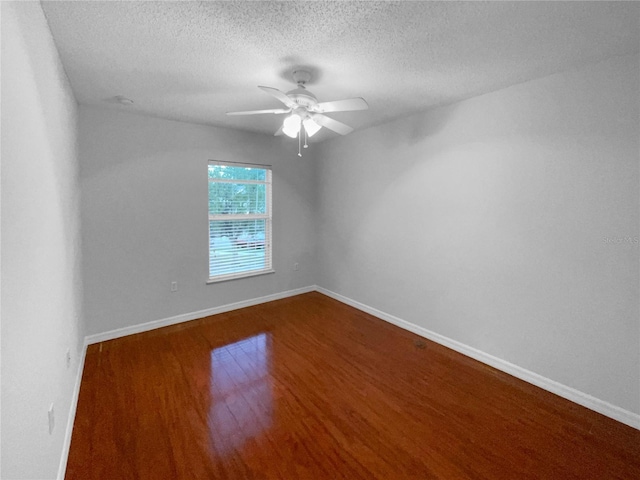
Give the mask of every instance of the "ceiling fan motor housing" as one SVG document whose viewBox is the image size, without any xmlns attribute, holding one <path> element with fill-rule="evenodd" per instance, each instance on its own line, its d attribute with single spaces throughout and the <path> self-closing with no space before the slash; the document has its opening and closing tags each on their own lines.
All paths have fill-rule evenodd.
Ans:
<svg viewBox="0 0 640 480">
<path fill-rule="evenodd" d="M 287 96 L 300 106 L 308 108 L 317 104 L 318 102 L 314 94 L 305 89 L 305 84 L 311 80 L 311 74 L 308 70 L 294 70 L 292 74 L 294 80 L 298 86 L 296 89 L 287 92 Z"/>
<path fill-rule="evenodd" d="M 303 86 L 299 86 L 299 87 L 293 90 L 287 92 L 286 95 L 297 104 L 303 107 L 309 107 L 313 106 L 317 104 L 317 99 L 314 94 L 305 89 Z"/>
</svg>

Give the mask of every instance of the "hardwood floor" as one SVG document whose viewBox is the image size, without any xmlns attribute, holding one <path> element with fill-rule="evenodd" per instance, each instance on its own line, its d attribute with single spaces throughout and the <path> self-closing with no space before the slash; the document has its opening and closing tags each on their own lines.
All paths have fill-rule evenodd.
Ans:
<svg viewBox="0 0 640 480">
<path fill-rule="evenodd" d="M 424 479 L 640 479 L 640 432 L 315 292 L 90 346 L 87 354 L 68 463 L 66 479 Z"/>
</svg>

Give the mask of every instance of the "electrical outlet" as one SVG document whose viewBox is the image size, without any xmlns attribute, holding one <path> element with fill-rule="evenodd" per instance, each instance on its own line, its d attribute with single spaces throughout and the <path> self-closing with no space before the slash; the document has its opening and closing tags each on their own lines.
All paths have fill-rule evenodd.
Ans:
<svg viewBox="0 0 640 480">
<path fill-rule="evenodd" d="M 296 261 L 293 265 L 293 269 L 294 271 L 298 271 L 299 269 L 299 263 L 297 262 Z"/>
<path fill-rule="evenodd" d="M 70 349 L 67 349 L 66 354 L 66 367 L 69 368 L 71 364 L 71 354 Z"/>
<path fill-rule="evenodd" d="M 54 408 L 54 404 L 52 403 L 49 408 L 48 413 L 48 426 L 49 434 L 52 434 L 55 425 Z"/>
<path fill-rule="evenodd" d="M 178 286 L 177 281 L 173 281 L 172 283 L 171 281 L 171 292 L 177 292 L 178 290 Z"/>
</svg>

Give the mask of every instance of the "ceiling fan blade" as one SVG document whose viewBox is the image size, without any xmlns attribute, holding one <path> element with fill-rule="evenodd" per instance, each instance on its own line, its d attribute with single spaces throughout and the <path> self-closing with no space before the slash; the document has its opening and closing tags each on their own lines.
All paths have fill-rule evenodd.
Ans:
<svg viewBox="0 0 640 480">
<path fill-rule="evenodd" d="M 227 115 L 245 115 L 266 114 L 281 114 L 288 113 L 292 110 L 288 109 L 267 109 L 265 110 L 242 111 L 234 112 L 226 112 Z"/>
<path fill-rule="evenodd" d="M 284 135 L 283 128 L 282 124 L 279 129 L 275 132 L 274 136 L 280 136 Z"/>
<path fill-rule="evenodd" d="M 353 128 L 343 123 L 321 114 L 313 114 L 311 118 L 318 124 L 335 132 L 341 135 L 345 135 L 351 133 L 353 130 Z"/>
<path fill-rule="evenodd" d="M 260 89 L 276 98 L 286 105 L 287 107 L 292 108 L 296 106 L 296 103 L 292 100 L 283 92 L 275 88 L 262 86 L 259 86 Z"/>
<path fill-rule="evenodd" d="M 357 98 L 319 103 L 312 108 L 313 111 L 320 113 L 365 110 L 369 108 L 368 104 L 363 98 L 357 97 Z"/>
</svg>

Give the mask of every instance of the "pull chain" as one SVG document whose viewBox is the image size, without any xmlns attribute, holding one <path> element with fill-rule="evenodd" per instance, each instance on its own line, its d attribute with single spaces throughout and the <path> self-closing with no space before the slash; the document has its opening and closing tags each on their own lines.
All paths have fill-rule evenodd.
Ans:
<svg viewBox="0 0 640 480">
<path fill-rule="evenodd" d="M 301 157 L 302 157 L 301 150 L 301 133 L 299 130 L 298 134 L 299 144 L 299 149 L 298 156 Z"/>
<path fill-rule="evenodd" d="M 305 133 L 305 142 L 304 147 L 305 149 L 308 148 L 307 139 L 307 133 L 306 128 L 304 129 Z"/>
</svg>

